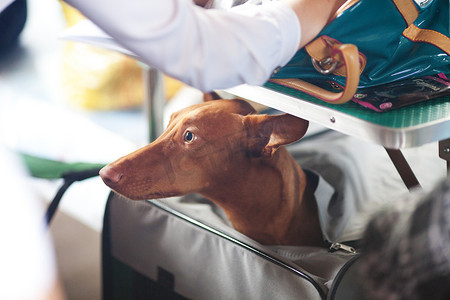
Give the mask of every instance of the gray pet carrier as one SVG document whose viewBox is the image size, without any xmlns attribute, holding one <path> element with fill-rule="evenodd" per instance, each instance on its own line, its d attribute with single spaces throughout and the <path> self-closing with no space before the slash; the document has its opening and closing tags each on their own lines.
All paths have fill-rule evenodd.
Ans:
<svg viewBox="0 0 450 300">
<path fill-rule="evenodd" d="M 112 194 L 108 202 L 107 216 L 105 220 L 104 269 L 104 299 L 302 299 L 353 299 L 361 299 L 356 282 L 350 280 L 352 287 L 347 286 L 342 291 L 337 289 L 346 271 L 357 258 L 357 254 L 344 250 L 332 251 L 323 248 L 301 247 L 263 246 L 233 230 L 215 211 L 217 207 L 195 195 L 176 199 L 159 200 L 150 202 L 133 202 Z"/>
<path fill-rule="evenodd" d="M 329 241 L 332 249 L 311 247 L 264 246 L 234 230 L 224 217 L 220 208 L 197 195 L 189 195 L 185 197 L 150 201 L 132 201 L 111 193 L 106 210 L 103 237 L 103 255 L 104 299 L 326 299 L 364 299 L 355 266 L 358 262 L 358 256 L 346 241 L 358 240 L 364 226 L 364 212 L 370 203 L 384 202 L 380 195 L 386 195 L 386 189 L 398 188 L 401 182 L 391 178 L 379 184 L 369 184 L 380 171 L 389 174 L 384 168 L 389 165 L 381 148 L 379 154 L 365 147 L 374 147 L 337 134 L 329 134 L 318 148 L 316 143 L 303 143 L 289 147 L 290 151 L 303 167 L 321 176 L 316 195 L 323 235 Z M 379 157 L 385 158 L 386 164 L 381 163 Z"/>
</svg>

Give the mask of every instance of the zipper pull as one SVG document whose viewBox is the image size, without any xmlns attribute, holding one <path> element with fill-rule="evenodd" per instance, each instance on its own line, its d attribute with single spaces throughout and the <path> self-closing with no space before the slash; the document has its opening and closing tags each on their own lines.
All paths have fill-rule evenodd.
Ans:
<svg viewBox="0 0 450 300">
<path fill-rule="evenodd" d="M 341 243 L 336 243 L 338 242 L 331 244 L 330 249 L 333 252 L 338 250 L 342 250 L 345 251 L 349 253 L 355 254 L 357 253 L 355 249 L 355 248 L 352 247 Z"/>
</svg>

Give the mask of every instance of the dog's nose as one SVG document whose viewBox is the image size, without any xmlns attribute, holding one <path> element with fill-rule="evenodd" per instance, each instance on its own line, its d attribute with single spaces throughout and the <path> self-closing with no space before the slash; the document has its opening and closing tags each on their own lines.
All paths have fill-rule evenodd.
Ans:
<svg viewBox="0 0 450 300">
<path fill-rule="evenodd" d="M 123 175 L 123 174 L 119 172 L 115 169 L 114 168 L 109 166 L 105 166 L 100 170 L 99 174 L 102 179 L 106 185 L 111 186 L 109 187 L 116 185 L 122 179 Z"/>
</svg>

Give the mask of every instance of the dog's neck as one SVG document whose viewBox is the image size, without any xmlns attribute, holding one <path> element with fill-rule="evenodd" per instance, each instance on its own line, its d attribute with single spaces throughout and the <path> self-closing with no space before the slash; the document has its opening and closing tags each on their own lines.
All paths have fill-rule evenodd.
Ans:
<svg viewBox="0 0 450 300">
<path fill-rule="evenodd" d="M 214 188 L 205 190 L 202 194 L 207 198 L 221 206 L 224 210 L 235 229 L 263 244 L 270 245 L 290 245 L 323 246 L 323 242 L 313 190 L 310 186 L 306 174 L 284 147 L 281 147 L 272 158 L 252 158 L 241 164 L 235 175 L 215 180 Z"/>
</svg>

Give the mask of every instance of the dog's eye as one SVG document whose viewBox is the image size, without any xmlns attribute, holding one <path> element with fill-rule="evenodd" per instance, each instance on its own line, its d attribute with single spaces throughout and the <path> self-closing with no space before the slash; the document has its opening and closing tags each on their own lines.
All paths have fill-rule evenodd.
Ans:
<svg viewBox="0 0 450 300">
<path fill-rule="evenodd" d="M 187 143 L 192 143 L 196 138 L 196 136 L 190 131 L 186 131 L 184 135 L 184 141 Z"/>
</svg>

